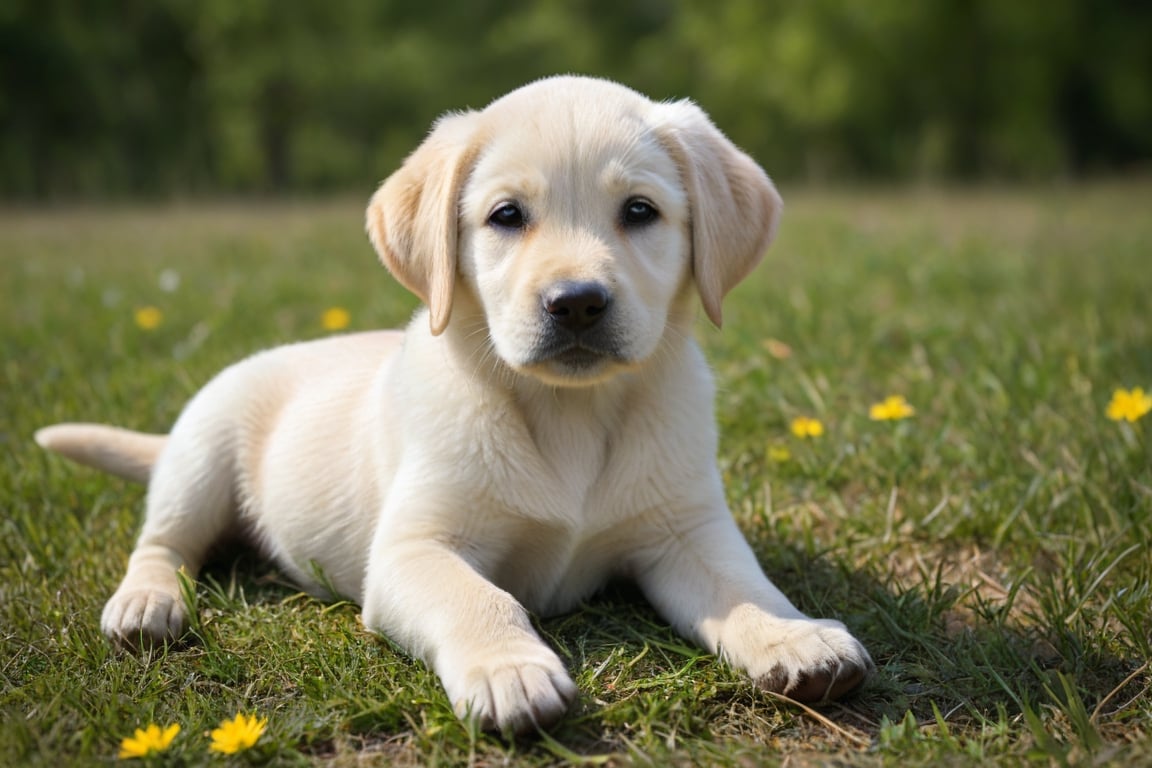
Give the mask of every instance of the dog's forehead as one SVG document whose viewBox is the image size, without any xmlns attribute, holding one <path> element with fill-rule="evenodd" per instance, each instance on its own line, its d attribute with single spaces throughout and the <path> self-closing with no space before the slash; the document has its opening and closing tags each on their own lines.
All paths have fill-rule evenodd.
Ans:
<svg viewBox="0 0 1152 768">
<path fill-rule="evenodd" d="M 583 77 L 559 77 L 536 82 L 523 87 L 494 102 L 480 114 L 487 128 L 486 133 L 495 148 L 506 147 L 514 154 L 542 153 L 552 157 L 574 156 L 585 159 L 625 156 L 639 145 L 655 143 L 650 115 L 655 104 L 634 91 L 614 83 Z"/>
<path fill-rule="evenodd" d="M 512 115 L 519 117 L 532 114 L 550 114 L 556 117 L 570 116 L 576 119 L 586 118 L 592 122 L 604 118 L 605 112 L 621 115 L 641 115 L 653 106 L 654 102 L 636 91 L 617 83 L 590 77 L 572 76 L 558 76 L 535 81 L 519 88 L 493 101 L 482 113 L 489 116 Z"/>
<path fill-rule="evenodd" d="M 485 147 L 480 153 L 469 186 L 474 189 L 480 179 L 484 186 L 512 187 L 524 193 L 562 186 L 591 186 L 604 189 L 678 185 L 676 164 L 658 135 L 651 116 L 654 103 L 624 86 L 588 78 L 555 78 L 528 85 L 493 103 L 481 113 L 485 124 Z"/>
</svg>

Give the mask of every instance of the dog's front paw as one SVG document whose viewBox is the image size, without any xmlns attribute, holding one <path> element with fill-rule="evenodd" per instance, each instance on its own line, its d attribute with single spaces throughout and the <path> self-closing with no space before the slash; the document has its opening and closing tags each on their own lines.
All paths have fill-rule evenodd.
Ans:
<svg viewBox="0 0 1152 768">
<path fill-rule="evenodd" d="M 124 584 L 107 602 L 102 614 L 101 627 L 106 636 L 119 645 L 135 648 L 160 645 L 178 640 L 185 633 L 188 617 L 183 600 L 178 590 L 170 591 L 144 587 L 134 587 Z"/>
<path fill-rule="evenodd" d="M 733 664 L 746 670 L 759 688 L 807 703 L 817 703 L 837 699 L 860 686 L 875 667 L 866 649 L 851 635 L 843 624 L 837 621 L 805 618 L 783 619 L 761 614 L 753 620 L 742 621 L 736 631 L 728 633 L 721 653 Z"/>
<path fill-rule="evenodd" d="M 553 725 L 565 714 L 576 695 L 577 689 L 559 658 L 548 648 L 537 641 L 523 641 L 506 648 L 476 654 L 470 663 L 460 663 L 441 673 L 442 681 L 456 713 L 462 719 L 472 719 L 483 729 L 505 733 L 524 734 Z"/>
</svg>

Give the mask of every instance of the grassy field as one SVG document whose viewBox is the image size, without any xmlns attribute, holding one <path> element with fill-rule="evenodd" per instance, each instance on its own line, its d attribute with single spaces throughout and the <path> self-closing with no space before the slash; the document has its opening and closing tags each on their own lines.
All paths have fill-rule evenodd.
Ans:
<svg viewBox="0 0 1152 768">
<path fill-rule="evenodd" d="M 143 489 L 46 456 L 30 440 L 36 427 L 66 419 L 102 420 L 148 430 L 166 430 L 184 401 L 218 368 L 252 351 L 284 341 L 323 335 L 322 313 L 334 305 L 348 310 L 352 330 L 403 324 L 415 303 L 378 267 L 361 231 L 361 203 L 0 212 L 0 752 L 6 764 L 101 764 L 115 760 L 122 738 L 150 723 L 183 727 L 159 764 L 217 764 L 204 734 L 240 711 L 269 719 L 264 737 L 233 763 L 542 765 L 559 763 L 720 765 L 1152 764 L 1152 559 L 1152 416 L 1117 423 L 1105 416 L 1114 388 L 1152 387 L 1152 186 L 1110 186 L 1037 191 L 793 193 L 779 242 L 761 269 L 727 302 L 723 332 L 700 325 L 700 336 L 720 380 L 721 457 L 732 508 L 772 578 L 809 613 L 841 617 L 872 650 L 879 672 L 855 697 L 816 712 L 755 692 L 745 680 L 675 637 L 627 586 L 612 589 L 577 613 L 540 623 L 569 665 L 582 693 L 570 717 L 547 738 L 508 743 L 457 723 L 432 674 L 359 626 L 355 606 L 325 604 L 301 595 L 264 564 L 224 557 L 195 591 L 200 617 L 189 647 L 143 657 L 114 653 L 97 629 L 101 605 L 117 584 L 138 524 Z M 874 422 L 868 408 L 888 395 L 903 395 L 916 411 L 910 419 Z M 820 420 L 824 434 L 800 439 L 789 428 L 797 416 Z M 156 307 L 151 330 L 136 324 L 135 311 Z"/>
</svg>

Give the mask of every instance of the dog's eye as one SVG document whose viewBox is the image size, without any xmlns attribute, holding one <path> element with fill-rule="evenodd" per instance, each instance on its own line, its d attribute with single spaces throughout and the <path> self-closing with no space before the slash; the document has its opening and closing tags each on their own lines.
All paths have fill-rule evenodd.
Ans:
<svg viewBox="0 0 1152 768">
<path fill-rule="evenodd" d="M 624 223 L 631 225 L 641 225 L 649 223 L 653 221 L 659 217 L 659 213 L 653 205 L 646 200 L 638 198 L 633 198 L 626 202 L 622 214 Z"/>
<path fill-rule="evenodd" d="M 488 224 L 505 229 L 522 229 L 526 224 L 526 219 L 522 210 L 516 203 L 506 202 L 497 206 L 490 214 L 488 218 Z"/>
</svg>

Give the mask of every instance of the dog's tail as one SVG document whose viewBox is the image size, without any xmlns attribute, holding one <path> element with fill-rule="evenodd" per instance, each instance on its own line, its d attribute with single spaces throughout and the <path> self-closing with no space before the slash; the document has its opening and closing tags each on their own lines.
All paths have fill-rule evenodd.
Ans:
<svg viewBox="0 0 1152 768">
<path fill-rule="evenodd" d="M 135 482 L 147 483 L 156 460 L 167 441 L 167 435 L 150 434 L 99 424 L 64 423 L 42 428 L 35 433 L 35 440 L 42 447 L 62 455 L 74 461 Z"/>
</svg>

